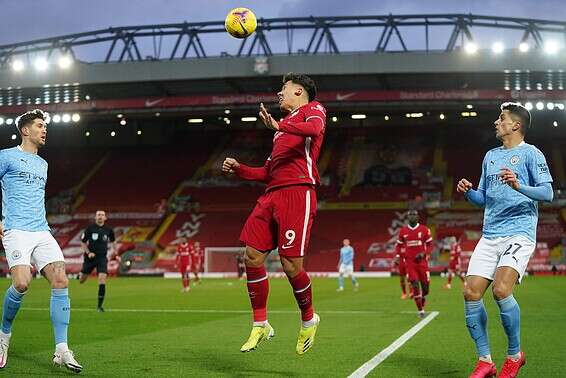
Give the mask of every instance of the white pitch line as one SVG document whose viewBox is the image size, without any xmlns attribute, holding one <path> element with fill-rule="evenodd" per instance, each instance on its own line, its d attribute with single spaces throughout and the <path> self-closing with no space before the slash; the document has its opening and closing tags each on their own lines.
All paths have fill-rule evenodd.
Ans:
<svg viewBox="0 0 566 378">
<path fill-rule="evenodd" d="M 436 311 L 433 311 L 427 316 L 391 344 L 376 355 L 351 374 L 348 378 L 359 378 L 366 377 L 369 373 L 398 349 L 423 328 L 440 313 Z"/>
</svg>

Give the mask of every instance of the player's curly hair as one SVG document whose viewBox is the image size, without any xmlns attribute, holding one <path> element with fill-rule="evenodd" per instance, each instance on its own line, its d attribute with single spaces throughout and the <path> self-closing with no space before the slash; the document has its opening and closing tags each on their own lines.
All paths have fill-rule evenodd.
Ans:
<svg viewBox="0 0 566 378">
<path fill-rule="evenodd" d="M 23 127 L 28 125 L 32 123 L 36 119 L 40 119 L 44 121 L 48 122 L 49 118 L 49 114 L 39 109 L 35 109 L 24 113 L 16 118 L 15 123 L 17 128 L 20 132 Z"/>
<path fill-rule="evenodd" d="M 522 134 L 525 135 L 528 128 L 530 128 L 531 122 L 531 116 L 529 111 L 523 106 L 519 103 L 510 102 L 506 102 L 501 105 L 501 111 L 508 110 L 510 114 L 514 116 L 519 119 L 522 127 Z"/>
<path fill-rule="evenodd" d="M 299 74 L 290 72 L 283 76 L 283 84 L 289 81 L 302 86 L 307 92 L 309 101 L 310 102 L 314 100 L 317 94 L 317 90 L 315 82 L 308 76 L 304 74 Z"/>
</svg>

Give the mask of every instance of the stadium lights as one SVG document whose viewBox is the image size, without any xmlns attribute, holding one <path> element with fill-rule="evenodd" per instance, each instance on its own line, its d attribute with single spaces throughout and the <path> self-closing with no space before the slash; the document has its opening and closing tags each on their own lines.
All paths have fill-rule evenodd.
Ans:
<svg viewBox="0 0 566 378">
<path fill-rule="evenodd" d="M 77 123 L 78 122 L 79 122 L 81 118 L 79 114 L 78 113 L 74 113 L 71 118 L 73 122 Z"/>
<path fill-rule="evenodd" d="M 71 120 L 71 115 L 66 113 L 61 116 L 61 119 L 64 124 L 65 123 L 69 123 Z"/>
<path fill-rule="evenodd" d="M 142 130 L 137 130 L 137 135 L 142 135 Z"/>
<path fill-rule="evenodd" d="M 25 69 L 25 65 L 23 61 L 18 59 L 12 62 L 12 69 L 16 72 L 20 72 L 24 70 Z"/>
<path fill-rule="evenodd" d="M 253 122 L 257 121 L 257 117 L 256 117 L 250 116 L 252 117 L 242 117 L 241 120 L 243 122 Z"/>
<path fill-rule="evenodd" d="M 120 113 L 116 115 L 118 119 L 119 117 L 119 119 L 123 118 L 123 114 Z"/>
<path fill-rule="evenodd" d="M 73 64 L 73 59 L 68 55 L 64 55 L 58 58 L 58 66 L 62 69 L 66 69 L 70 68 Z"/>
<path fill-rule="evenodd" d="M 406 118 L 419 118 L 423 117 L 424 114 L 422 113 L 407 113 L 405 114 Z"/>
<path fill-rule="evenodd" d="M 59 114 L 55 114 L 52 119 L 54 123 L 60 123 L 61 121 L 61 116 Z"/>
<path fill-rule="evenodd" d="M 533 109 L 533 104 L 530 102 L 526 102 L 525 104 L 525 108 L 530 111 L 531 110 Z"/>
<path fill-rule="evenodd" d="M 390 119 L 391 118 L 387 115 L 385 115 L 384 118 L 385 121 L 389 121 Z"/>
<path fill-rule="evenodd" d="M 339 119 L 335 116 L 332 117 L 332 122 L 337 122 L 338 120 Z"/>
<path fill-rule="evenodd" d="M 528 43 L 524 42 L 521 42 L 519 46 L 519 51 L 523 53 L 525 53 L 529 51 L 530 47 Z"/>
<path fill-rule="evenodd" d="M 125 126 L 127 123 L 128 122 L 124 119 L 121 119 L 120 121 L 120 125 Z"/>
<path fill-rule="evenodd" d="M 111 131 L 110 136 L 113 137 L 117 134 L 116 133 L 115 131 Z"/>
<path fill-rule="evenodd" d="M 231 113 L 230 109 L 225 109 L 224 112 L 226 115 L 230 114 Z"/>
<path fill-rule="evenodd" d="M 5 121 L 3 117 L 0 117 L 0 126 L 4 124 Z"/>
<path fill-rule="evenodd" d="M 539 110 L 543 110 L 544 108 L 544 103 L 539 101 L 539 102 L 536 103 L 536 109 Z"/>
<path fill-rule="evenodd" d="M 444 114 L 445 113 L 440 113 L 439 117 L 442 121 L 443 120 L 446 118 Z"/>
<path fill-rule="evenodd" d="M 555 120 L 553 123 L 554 128 L 555 127 L 558 127 L 559 123 L 558 125 L 558 121 Z"/>
<path fill-rule="evenodd" d="M 565 108 L 564 104 L 562 103 L 556 103 L 555 105 L 557 109 L 562 110 L 566 109 Z"/>
<path fill-rule="evenodd" d="M 504 44 L 501 42 L 496 42 L 492 45 L 492 49 L 493 53 L 498 54 L 502 53 L 504 50 Z"/>
<path fill-rule="evenodd" d="M 368 117 L 364 114 L 352 114 L 351 117 L 351 119 L 362 120 L 367 118 Z"/>
<path fill-rule="evenodd" d="M 544 52 L 551 55 L 556 54 L 560 48 L 557 42 L 553 40 L 550 40 L 546 42 L 544 46 Z"/>
<path fill-rule="evenodd" d="M 49 65 L 48 61 L 44 58 L 37 58 L 34 63 L 34 66 L 37 71 L 46 71 Z"/>
<path fill-rule="evenodd" d="M 554 103 L 550 102 L 546 104 L 547 109 L 550 110 L 554 110 Z"/>
<path fill-rule="evenodd" d="M 17 137 L 16 134 L 12 134 L 11 138 L 12 140 L 16 140 Z"/>
<path fill-rule="evenodd" d="M 6 121 L 7 126 L 8 125 L 12 125 L 14 121 L 12 118 L 8 118 Z"/>
<path fill-rule="evenodd" d="M 195 124 L 199 124 L 204 122 L 205 121 L 201 118 L 190 118 L 189 120 L 188 118 L 188 123 Z"/>
<path fill-rule="evenodd" d="M 470 42 L 466 44 L 464 48 L 466 53 L 471 55 L 476 53 L 478 49 L 478 47 L 475 43 L 471 42 Z"/>
<path fill-rule="evenodd" d="M 85 95 L 85 100 L 88 101 L 92 98 L 88 95 Z"/>
<path fill-rule="evenodd" d="M 85 134 L 86 137 L 89 137 L 90 136 L 90 132 L 88 131 L 86 131 Z"/>
<path fill-rule="evenodd" d="M 467 104 L 466 107 L 468 109 L 473 109 L 473 105 L 471 104 Z"/>
</svg>

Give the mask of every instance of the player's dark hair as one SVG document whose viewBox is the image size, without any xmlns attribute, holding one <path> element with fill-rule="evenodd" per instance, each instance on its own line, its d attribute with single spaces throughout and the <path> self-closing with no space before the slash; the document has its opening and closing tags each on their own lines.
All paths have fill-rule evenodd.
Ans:
<svg viewBox="0 0 566 378">
<path fill-rule="evenodd" d="M 35 109 L 22 114 L 15 120 L 16 126 L 20 132 L 22 128 L 33 123 L 34 120 L 39 119 L 46 121 L 49 117 L 48 113 L 44 112 L 39 109 Z"/>
<path fill-rule="evenodd" d="M 294 82 L 292 83 L 300 85 L 307 91 L 309 102 L 313 101 L 315 98 L 317 93 L 317 89 L 314 81 L 308 76 L 303 74 L 299 74 L 290 72 L 283 76 L 283 84 L 289 81 Z"/>
<path fill-rule="evenodd" d="M 531 116 L 529 111 L 525 107 L 518 103 L 506 102 L 501 105 L 501 110 L 508 110 L 510 114 L 518 118 L 522 126 L 521 130 L 523 135 L 525 135 L 528 128 L 530 128 L 531 120 Z"/>
</svg>

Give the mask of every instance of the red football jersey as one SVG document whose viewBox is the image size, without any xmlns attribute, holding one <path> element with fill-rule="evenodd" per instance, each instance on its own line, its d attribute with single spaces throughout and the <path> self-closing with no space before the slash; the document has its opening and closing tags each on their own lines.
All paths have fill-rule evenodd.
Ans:
<svg viewBox="0 0 566 378">
<path fill-rule="evenodd" d="M 177 254 L 176 256 L 178 261 L 184 264 L 188 264 L 190 260 L 190 253 L 191 248 L 189 244 L 190 243 L 182 243 L 177 246 Z"/>
<path fill-rule="evenodd" d="M 460 245 L 460 243 L 456 242 L 451 245 L 450 256 L 450 263 L 458 264 L 459 262 L 462 249 Z"/>
<path fill-rule="evenodd" d="M 432 241 L 431 232 L 425 225 L 418 224 L 413 228 L 409 225 L 405 225 L 400 229 L 396 247 L 397 254 L 403 247 L 406 249 L 405 254 L 405 259 L 408 263 L 414 261 L 416 255 L 422 253 L 429 253 Z"/>
<path fill-rule="evenodd" d="M 292 185 L 307 184 L 318 186 L 320 181 L 316 163 L 319 156 L 324 136 L 326 120 L 326 109 L 315 100 L 302 106 L 286 116 L 279 124 L 279 130 L 274 134 L 272 152 L 263 167 L 254 168 L 240 163 L 240 167 L 236 171 L 237 175 L 243 179 L 261 181 L 267 184 L 266 191 L 279 187 Z"/>
<path fill-rule="evenodd" d="M 204 251 L 201 247 L 195 248 L 197 247 L 192 246 L 190 250 L 191 257 L 192 261 L 196 263 L 200 263 L 201 262 L 204 255 Z"/>
</svg>

